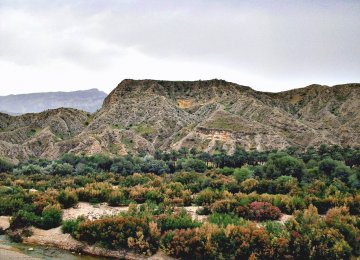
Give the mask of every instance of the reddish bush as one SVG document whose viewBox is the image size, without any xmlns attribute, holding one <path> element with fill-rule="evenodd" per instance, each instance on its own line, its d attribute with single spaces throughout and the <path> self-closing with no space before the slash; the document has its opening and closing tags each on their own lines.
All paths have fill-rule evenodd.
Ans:
<svg viewBox="0 0 360 260">
<path fill-rule="evenodd" d="M 177 229 L 179 230 L 170 231 L 165 233 L 162 238 L 162 244 L 166 252 L 171 255 L 183 259 L 201 259 L 204 254 L 206 250 L 201 242 L 200 238 L 197 234 L 197 229 Z"/>
<path fill-rule="evenodd" d="M 247 216 L 251 219 L 260 221 L 265 220 L 276 220 L 280 218 L 281 214 L 281 212 L 279 208 L 267 202 L 253 202 L 249 204 L 249 216 Z"/>
<path fill-rule="evenodd" d="M 248 218 L 249 214 L 249 208 L 246 206 L 238 206 L 235 210 L 235 212 L 239 217 Z"/>
</svg>

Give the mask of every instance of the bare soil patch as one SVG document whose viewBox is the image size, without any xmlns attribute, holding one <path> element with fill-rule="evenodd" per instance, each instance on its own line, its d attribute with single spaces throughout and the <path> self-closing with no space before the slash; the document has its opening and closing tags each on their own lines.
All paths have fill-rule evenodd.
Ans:
<svg viewBox="0 0 360 260">
<path fill-rule="evenodd" d="M 110 206 L 106 203 L 102 203 L 95 205 L 93 205 L 89 203 L 83 202 L 79 202 L 75 207 L 63 210 L 63 220 L 69 220 L 76 219 L 81 216 L 85 217 L 86 219 L 93 220 L 98 219 L 104 216 L 109 216 L 116 215 L 122 212 L 126 212 L 128 209 L 128 207 L 112 207 Z"/>
</svg>

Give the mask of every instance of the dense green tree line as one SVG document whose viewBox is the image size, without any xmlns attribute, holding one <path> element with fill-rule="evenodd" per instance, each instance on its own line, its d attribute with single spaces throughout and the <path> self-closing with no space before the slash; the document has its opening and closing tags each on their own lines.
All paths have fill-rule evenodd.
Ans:
<svg viewBox="0 0 360 260">
<path fill-rule="evenodd" d="M 64 154 L 60 159 L 53 161 L 42 159 L 32 159 L 14 166 L 8 161 L 0 159 L 0 172 L 7 172 L 12 171 L 16 174 L 31 174 L 82 175 L 103 172 L 111 172 L 125 176 L 135 173 L 154 173 L 160 175 L 166 173 L 173 173 L 179 171 L 188 171 L 203 172 L 207 169 L 214 168 L 222 168 L 225 174 L 227 169 L 235 169 L 237 178 L 241 180 L 255 176 L 270 179 L 275 179 L 281 176 L 291 176 L 303 183 L 311 182 L 314 177 L 322 179 L 332 180 L 335 178 L 354 187 L 359 187 L 360 183 L 359 179 L 360 149 L 321 145 L 318 149 L 310 148 L 304 151 L 291 147 L 281 151 L 246 151 L 238 147 L 233 154 L 229 155 L 221 149 L 212 154 L 200 152 L 195 149 L 182 148 L 178 151 L 165 152 L 157 150 L 153 156 L 142 153 L 136 156 L 130 155 L 119 157 L 112 157 L 104 155 L 84 156 L 79 156 L 72 154 Z M 247 168 L 240 170 L 243 166 Z"/>
</svg>

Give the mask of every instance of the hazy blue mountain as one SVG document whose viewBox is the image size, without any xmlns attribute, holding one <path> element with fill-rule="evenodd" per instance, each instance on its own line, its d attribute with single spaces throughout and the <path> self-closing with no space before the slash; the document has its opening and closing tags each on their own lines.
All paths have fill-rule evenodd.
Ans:
<svg viewBox="0 0 360 260">
<path fill-rule="evenodd" d="M 97 89 L 86 90 L 69 92 L 52 92 L 38 93 L 24 94 L 4 96 L 0 96 L 0 111 L 6 113 L 14 115 L 19 114 L 41 112 L 48 109 L 53 109 L 63 107 L 70 108 L 74 108 L 90 112 L 94 112 L 100 108 L 107 94 Z"/>
</svg>

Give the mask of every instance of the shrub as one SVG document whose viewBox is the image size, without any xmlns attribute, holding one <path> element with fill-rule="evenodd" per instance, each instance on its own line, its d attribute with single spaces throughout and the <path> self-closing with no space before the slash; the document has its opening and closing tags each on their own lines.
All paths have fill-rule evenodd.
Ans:
<svg viewBox="0 0 360 260">
<path fill-rule="evenodd" d="M 76 192 L 71 190 L 65 190 L 61 191 L 58 197 L 58 200 L 61 205 L 66 209 L 72 207 L 77 204 L 78 200 L 78 198 Z"/>
<path fill-rule="evenodd" d="M 243 192 L 248 193 L 252 192 L 256 190 L 259 183 L 260 182 L 252 178 L 250 178 L 245 180 L 240 183 L 240 190 Z"/>
<path fill-rule="evenodd" d="M 221 227 L 225 227 L 229 225 L 232 225 L 243 226 L 248 224 L 248 221 L 244 220 L 245 219 L 237 216 L 238 215 L 232 214 L 214 213 L 210 215 L 209 215 L 208 219 L 207 219 L 209 223 L 212 223 L 217 225 Z"/>
<path fill-rule="evenodd" d="M 14 165 L 10 162 L 9 161 L 2 158 L 0 158 L 0 173 L 6 172 L 10 172 L 13 169 Z"/>
<path fill-rule="evenodd" d="M 7 216 L 11 215 L 21 209 L 24 205 L 24 200 L 21 198 L 19 198 L 11 196 L 2 196 L 0 200 L 0 215 L 7 215 Z"/>
<path fill-rule="evenodd" d="M 19 210 L 16 214 L 12 216 L 10 223 L 10 227 L 11 229 L 15 229 L 27 227 L 33 225 L 37 225 L 42 222 L 41 221 L 40 217 L 35 214 L 34 212 L 30 212 L 23 210 Z"/>
<path fill-rule="evenodd" d="M 85 241 L 91 244 L 98 243 L 113 249 L 129 248 L 129 247 L 133 248 L 137 251 L 149 253 L 152 253 L 156 251 L 158 247 L 158 242 L 151 235 L 149 225 L 142 219 L 134 217 L 111 217 L 98 220 L 83 222 L 79 224 L 76 236 L 79 240 Z M 141 247 L 136 247 L 138 246 L 141 241 Z"/>
<path fill-rule="evenodd" d="M 209 207 L 207 206 L 202 206 L 204 207 L 200 207 L 196 210 L 196 214 L 201 215 L 207 215 L 211 214 L 211 211 Z"/>
<path fill-rule="evenodd" d="M 20 168 L 15 169 L 14 172 L 17 174 L 29 175 L 36 174 L 40 174 L 44 173 L 44 169 L 38 165 L 30 164 L 26 165 L 25 165 Z"/>
<path fill-rule="evenodd" d="M 75 167 L 75 174 L 78 175 L 83 175 L 90 174 L 95 172 L 94 168 L 90 165 L 82 163 L 78 163 Z"/>
<path fill-rule="evenodd" d="M 132 187 L 138 185 L 142 185 L 147 183 L 151 181 L 151 180 L 148 174 L 143 174 L 135 173 L 135 174 L 128 176 L 125 179 L 121 184 L 122 186 L 127 187 Z"/>
<path fill-rule="evenodd" d="M 287 194 L 291 192 L 294 193 L 298 188 L 298 181 L 296 178 L 289 176 L 281 176 L 277 178 L 274 183 L 275 193 L 278 194 Z"/>
<path fill-rule="evenodd" d="M 272 205 L 272 204 L 265 202 L 253 202 L 249 204 L 249 218 L 255 220 L 259 221 L 268 220 L 276 220 L 280 218 L 281 214 L 281 212 L 279 208 Z"/>
<path fill-rule="evenodd" d="M 355 195 L 349 203 L 349 210 L 351 214 L 355 215 L 359 215 L 360 213 L 360 193 L 359 195 Z"/>
<path fill-rule="evenodd" d="M 183 172 L 179 173 L 175 173 L 173 176 L 173 182 L 178 182 L 184 185 L 187 185 L 193 183 L 197 183 L 200 178 L 200 174 L 193 172 Z"/>
<path fill-rule="evenodd" d="M 205 251 L 204 245 L 200 239 L 197 235 L 197 229 L 181 229 L 179 230 L 169 231 L 164 234 L 161 241 L 162 246 L 165 250 L 165 252 L 177 258 L 186 259 L 203 259 Z"/>
<path fill-rule="evenodd" d="M 94 180 L 92 178 L 85 176 L 75 176 L 73 177 L 74 183 L 74 185 L 77 187 L 83 187 L 87 185 L 85 184 L 89 184 L 93 182 Z"/>
<path fill-rule="evenodd" d="M 146 194 L 151 191 L 155 189 L 154 188 L 150 188 L 140 185 L 133 186 L 135 187 L 130 188 L 129 195 L 129 199 L 130 199 L 138 203 L 144 203 L 146 200 Z"/>
<path fill-rule="evenodd" d="M 253 223 L 245 227 L 229 225 L 225 228 L 220 228 L 212 224 L 204 224 L 202 227 L 193 229 L 182 229 L 166 232 L 162 238 L 162 245 L 166 252 L 175 257 L 185 259 L 247 259 L 255 256 L 261 258 L 271 259 L 275 252 L 279 249 L 271 246 L 269 236 L 265 229 L 256 227 Z"/>
<path fill-rule="evenodd" d="M 90 201 L 90 200 L 94 201 L 103 202 L 107 201 L 109 194 L 112 192 L 113 188 L 110 183 L 98 182 L 94 182 L 96 183 L 92 183 L 86 184 L 84 188 L 77 189 L 77 194 L 80 201 Z"/>
<path fill-rule="evenodd" d="M 310 258 L 315 259 L 349 259 L 351 254 L 351 248 L 345 240 L 343 235 L 336 229 L 331 227 L 328 227 L 322 218 L 318 214 L 316 207 L 310 205 L 309 208 L 301 212 L 300 211 L 296 212 L 294 220 L 288 222 L 287 227 L 290 233 L 289 249 L 295 259 L 306 259 Z"/>
<path fill-rule="evenodd" d="M 337 228 L 344 237 L 346 241 L 352 248 L 352 253 L 357 256 L 360 254 L 360 231 L 357 226 L 357 222 L 356 217 L 349 215 L 349 209 L 345 207 L 337 207 L 328 210 L 325 217 L 325 223 L 330 227 Z"/>
<path fill-rule="evenodd" d="M 195 199 L 195 203 L 200 206 L 209 205 L 217 200 L 222 198 L 223 196 L 220 192 L 211 190 L 212 189 L 205 189 L 198 193 Z"/>
<path fill-rule="evenodd" d="M 229 213 L 234 212 L 234 211 L 238 205 L 238 203 L 234 200 L 225 199 L 223 200 L 219 200 L 215 202 L 211 205 L 211 211 L 214 213 Z"/>
<path fill-rule="evenodd" d="M 73 173 L 74 169 L 72 165 L 68 163 L 61 163 L 53 162 L 53 163 L 46 167 L 46 171 L 51 174 L 54 175 L 63 175 L 61 176 L 69 175 Z"/>
<path fill-rule="evenodd" d="M 258 227 L 253 223 L 252 223 L 245 227 L 229 225 L 224 229 L 225 237 L 218 242 L 222 241 L 219 245 L 219 251 L 229 258 L 238 259 L 247 259 L 255 255 L 269 258 L 270 260 L 272 257 L 270 247 L 270 242 L 269 235 L 263 227 Z"/>
<path fill-rule="evenodd" d="M 61 225 L 62 219 L 62 213 L 60 207 L 57 205 L 52 205 L 45 207 L 42 213 L 40 226 L 44 229 L 49 229 L 57 227 Z"/>
<path fill-rule="evenodd" d="M 68 163 L 72 165 L 73 166 L 74 166 L 78 163 L 80 162 L 81 158 L 81 157 L 75 155 L 70 153 L 66 153 L 62 155 L 59 161 L 63 163 Z"/>
<path fill-rule="evenodd" d="M 78 218 L 74 220 L 70 220 L 64 221 L 62 223 L 61 229 L 63 233 L 68 233 L 72 235 L 74 237 L 76 236 L 76 232 L 80 223 L 85 220 L 82 218 Z"/>
<path fill-rule="evenodd" d="M 123 191 L 119 190 L 113 190 L 110 194 L 108 200 L 109 205 L 112 206 L 121 206 L 128 205 L 128 201 Z"/>
<path fill-rule="evenodd" d="M 222 175 L 228 176 L 233 175 L 235 169 L 234 168 L 224 167 L 225 168 L 221 168 L 216 171 L 220 174 L 224 174 Z"/>
<path fill-rule="evenodd" d="M 320 214 L 324 214 L 331 208 L 336 206 L 336 200 L 333 199 L 335 198 L 329 197 L 327 198 L 322 199 L 320 198 L 313 198 L 311 202 L 317 209 Z"/>
<path fill-rule="evenodd" d="M 23 241 L 23 237 L 20 230 L 8 230 L 7 233 L 8 237 L 9 235 L 10 240 L 16 243 L 22 243 Z"/>
<path fill-rule="evenodd" d="M 190 215 L 184 210 L 183 210 L 179 212 L 174 214 L 165 215 L 159 218 L 158 222 L 160 228 L 162 232 L 175 229 L 182 229 L 198 227 L 202 224 L 198 221 L 194 221 Z"/>
<path fill-rule="evenodd" d="M 153 190 L 149 190 L 145 195 L 145 199 L 148 201 L 157 203 L 161 203 L 163 201 L 164 197 L 164 196 L 160 191 L 156 189 L 151 189 Z"/>
</svg>

